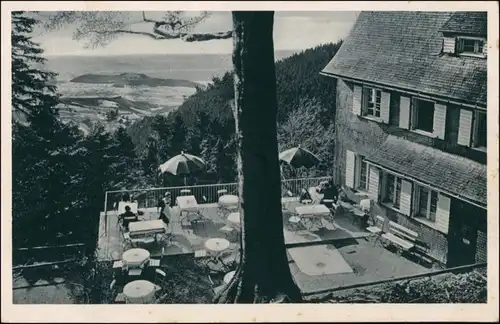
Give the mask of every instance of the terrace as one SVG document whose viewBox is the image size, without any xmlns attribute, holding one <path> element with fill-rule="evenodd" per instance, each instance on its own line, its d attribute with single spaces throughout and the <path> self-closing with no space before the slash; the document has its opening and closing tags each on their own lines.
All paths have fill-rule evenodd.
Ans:
<svg viewBox="0 0 500 324">
<path fill-rule="evenodd" d="M 414 274 L 430 270 L 382 247 L 371 234 L 354 223 L 351 210 L 338 211 L 333 219 L 321 219 L 322 225 L 320 229 L 292 226 L 289 222 L 290 216 L 295 213 L 295 207 L 300 205 L 298 197 L 301 188 L 313 188 L 328 178 L 321 178 L 282 180 L 284 234 L 291 271 L 297 283 L 303 292 L 309 292 L 317 290 Z M 172 193 L 173 202 L 181 193 L 181 189 L 189 189 L 199 203 L 200 214 L 204 217 L 204 222 L 192 223 L 190 227 L 182 225 L 178 206 L 173 206 L 170 227 L 172 239 L 166 243 L 161 243 L 148 248 L 152 257 L 160 258 L 163 265 L 167 264 L 172 257 L 179 255 L 194 255 L 195 251 L 203 249 L 205 241 L 211 238 L 227 238 L 231 243 L 224 258 L 236 260 L 239 246 L 238 235 L 226 237 L 220 230 L 228 223 L 224 215 L 219 212 L 217 201 L 217 191 L 223 189 L 229 194 L 236 194 L 236 183 L 202 186 L 159 188 L 140 190 L 127 191 L 137 202 L 143 220 L 156 220 L 159 216 L 156 205 L 159 199 L 168 191 Z M 98 248 L 98 258 L 102 261 L 120 260 L 124 250 L 124 241 L 118 226 L 118 213 L 113 207 L 114 201 L 119 201 L 123 192 L 116 191 L 106 193 L 105 211 L 101 213 Z"/>
</svg>

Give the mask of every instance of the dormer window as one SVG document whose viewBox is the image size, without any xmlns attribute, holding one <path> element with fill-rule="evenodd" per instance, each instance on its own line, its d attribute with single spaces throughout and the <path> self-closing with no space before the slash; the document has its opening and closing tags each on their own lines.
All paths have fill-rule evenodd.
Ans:
<svg viewBox="0 0 500 324">
<path fill-rule="evenodd" d="M 481 38 L 467 37 L 460 37 L 456 40 L 459 42 L 457 44 L 457 48 L 458 54 L 463 55 L 467 55 L 478 56 L 483 57 L 484 55 L 485 40 Z"/>
</svg>

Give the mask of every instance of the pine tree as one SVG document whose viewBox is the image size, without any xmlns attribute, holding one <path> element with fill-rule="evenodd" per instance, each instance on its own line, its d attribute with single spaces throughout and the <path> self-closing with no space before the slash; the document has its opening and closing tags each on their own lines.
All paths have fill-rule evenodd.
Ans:
<svg viewBox="0 0 500 324">
<path fill-rule="evenodd" d="M 64 184 L 69 181 L 69 171 L 63 166 L 67 165 L 65 156 L 67 149 L 74 143 L 75 135 L 74 130 L 70 127 L 66 127 L 59 121 L 56 107 L 58 100 L 55 87 L 49 84 L 55 74 L 41 70 L 44 60 L 41 55 L 43 51 L 39 46 L 31 40 L 31 34 L 37 21 L 31 18 L 25 12 L 12 12 L 12 95 L 13 125 L 13 212 L 14 244 L 26 244 L 27 240 L 44 242 L 52 237 L 56 237 L 57 227 L 60 223 L 57 219 L 65 208 L 66 199 L 62 199 Z M 25 231 L 18 231 L 21 227 Z"/>
<path fill-rule="evenodd" d="M 50 72 L 44 71 L 37 67 L 44 64 L 45 60 L 41 55 L 43 51 L 39 46 L 31 40 L 31 34 L 38 20 L 29 17 L 25 12 L 12 12 L 12 105 L 13 115 L 29 123 L 36 121 L 32 127 L 42 135 L 56 131 L 59 127 L 57 117 L 58 113 L 56 107 L 58 101 L 55 86 L 49 84 L 57 74 Z"/>
</svg>

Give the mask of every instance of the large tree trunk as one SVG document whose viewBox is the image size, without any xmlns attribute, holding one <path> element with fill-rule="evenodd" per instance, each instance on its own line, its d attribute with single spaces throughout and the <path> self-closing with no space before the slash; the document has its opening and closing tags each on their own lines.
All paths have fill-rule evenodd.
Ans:
<svg viewBox="0 0 500 324">
<path fill-rule="evenodd" d="M 242 225 L 241 242 L 241 256 L 240 263 L 232 280 L 214 301 L 221 303 L 257 303 L 280 302 L 300 302 L 302 298 L 299 289 L 292 278 L 285 249 L 281 205 L 281 187 L 277 138 L 277 111 L 276 84 L 273 39 L 273 12 L 251 12 L 233 12 L 233 39 L 234 47 L 233 54 L 235 93 L 234 115 L 236 124 L 240 205 L 240 212 Z"/>
</svg>

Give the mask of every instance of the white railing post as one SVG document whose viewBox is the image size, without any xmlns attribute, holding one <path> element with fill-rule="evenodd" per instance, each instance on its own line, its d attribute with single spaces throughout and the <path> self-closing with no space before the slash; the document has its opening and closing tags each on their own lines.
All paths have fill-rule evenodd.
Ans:
<svg viewBox="0 0 500 324">
<path fill-rule="evenodd" d="M 107 203 L 108 193 L 107 190 L 105 194 L 104 211 L 104 218 L 105 223 L 104 225 L 105 233 L 106 237 L 108 233 L 108 229 L 107 214 Z"/>
</svg>

